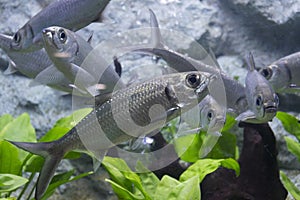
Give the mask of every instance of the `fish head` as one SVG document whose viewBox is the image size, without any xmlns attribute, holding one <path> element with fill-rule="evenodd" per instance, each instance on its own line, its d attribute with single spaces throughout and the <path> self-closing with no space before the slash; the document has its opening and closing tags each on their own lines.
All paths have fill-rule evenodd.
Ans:
<svg viewBox="0 0 300 200">
<path fill-rule="evenodd" d="M 274 90 L 279 92 L 285 89 L 286 87 L 289 83 L 290 76 L 287 69 L 283 66 L 281 66 L 277 64 L 272 64 L 272 65 L 262 68 L 259 71 L 261 75 L 267 79 L 270 83 Z"/>
<path fill-rule="evenodd" d="M 208 131 L 208 130 L 213 132 L 220 131 L 224 125 L 225 124 L 226 114 L 225 109 L 224 109 L 217 103 L 215 99 L 210 96 L 206 96 L 204 100 L 199 103 L 200 115 L 200 120 L 201 126 L 203 130 Z"/>
<path fill-rule="evenodd" d="M 178 105 L 182 110 L 186 109 L 190 109 L 195 106 L 206 97 L 209 92 L 208 87 L 210 83 L 213 79 L 211 74 L 209 73 L 201 72 L 197 71 L 193 71 L 191 72 L 184 72 L 180 73 L 169 82 L 169 85 L 171 85 L 173 89 L 172 90 L 174 91 L 173 95 L 176 96 L 177 102 L 178 100 Z"/>
<path fill-rule="evenodd" d="M 253 91 L 249 91 L 250 98 L 253 99 L 249 102 L 251 103 L 250 107 L 252 107 L 252 111 L 255 113 L 256 119 L 262 122 L 266 122 L 270 121 L 275 117 L 278 107 L 279 103 L 279 99 L 277 95 L 267 80 L 262 76 L 258 73 L 256 73 L 256 79 L 251 83 L 255 85 L 255 86 Z"/>
<path fill-rule="evenodd" d="M 79 51 L 79 46 L 76 40 L 75 34 L 71 31 L 67 29 L 61 27 L 55 26 L 54 26 L 43 29 L 42 34 L 43 32 L 43 37 L 44 45 L 45 49 L 50 56 L 57 58 L 63 59 L 67 59 L 68 61 L 72 61 Z"/>
<path fill-rule="evenodd" d="M 13 38 L 10 44 L 11 49 L 18 51 L 28 52 L 33 51 L 39 49 L 33 44 L 34 34 L 30 25 L 28 24 L 27 24 L 24 26 L 16 32 L 13 36 Z"/>
</svg>

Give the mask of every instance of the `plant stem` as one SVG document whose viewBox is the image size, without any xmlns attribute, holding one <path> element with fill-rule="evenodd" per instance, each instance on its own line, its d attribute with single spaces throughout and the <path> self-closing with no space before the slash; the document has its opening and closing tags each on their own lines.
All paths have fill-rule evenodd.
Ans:
<svg viewBox="0 0 300 200">
<path fill-rule="evenodd" d="M 31 173 L 30 178 L 29 176 L 29 180 L 25 185 L 17 199 L 18 200 L 20 200 L 22 196 L 25 192 L 27 189 L 29 185 L 32 181 L 36 173 Z"/>
<path fill-rule="evenodd" d="M 36 183 L 33 188 L 32 186 L 32 188 L 26 200 L 30 200 L 30 196 L 31 197 L 36 186 Z"/>
</svg>

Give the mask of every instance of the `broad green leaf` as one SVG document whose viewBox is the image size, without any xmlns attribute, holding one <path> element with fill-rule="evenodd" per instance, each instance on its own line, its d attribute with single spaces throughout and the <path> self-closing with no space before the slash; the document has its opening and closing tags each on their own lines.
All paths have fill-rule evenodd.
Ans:
<svg viewBox="0 0 300 200">
<path fill-rule="evenodd" d="M 300 191 L 292 182 L 281 170 L 280 173 L 280 174 L 282 182 L 284 186 L 288 191 L 294 198 L 295 199 L 300 199 Z"/>
<path fill-rule="evenodd" d="M 0 131 L 0 139 L 4 139 L 14 141 L 30 142 L 34 142 L 36 141 L 36 137 L 35 130 L 32 126 L 30 122 L 30 118 L 28 114 L 26 113 L 24 113 L 12 121 Z"/>
<path fill-rule="evenodd" d="M 56 140 L 60 138 L 66 134 L 70 129 L 71 128 L 63 127 L 55 126 L 47 132 L 44 136 L 39 139 L 39 142 L 48 142 Z"/>
<path fill-rule="evenodd" d="M 13 121 L 13 117 L 9 114 L 5 114 L 1 116 L 0 119 L 0 131 L 8 124 Z"/>
<path fill-rule="evenodd" d="M 188 168 L 180 177 L 180 181 L 185 181 L 192 177 L 197 176 L 199 179 L 199 183 L 201 183 L 205 177 L 207 175 L 213 172 L 219 168 L 221 166 L 231 169 L 235 170 L 237 175 L 239 175 L 240 171 L 239 164 L 234 159 L 230 158 L 226 159 L 203 159 L 199 160 Z"/>
<path fill-rule="evenodd" d="M 156 193 L 155 191 L 155 196 L 154 200 L 162 199 L 166 199 L 168 198 L 164 198 L 170 193 L 171 190 L 180 184 L 180 183 L 181 182 L 176 179 L 166 175 L 164 176 L 163 176 L 161 180 L 157 186 Z"/>
<path fill-rule="evenodd" d="M 46 200 L 47 199 L 54 193 L 56 188 L 57 188 L 61 185 L 74 181 L 78 180 L 79 179 L 87 176 L 94 173 L 91 171 L 92 172 L 87 172 L 79 175 L 72 178 L 71 179 L 72 174 L 73 176 L 74 170 L 72 170 L 61 174 L 55 175 L 51 181 L 49 186 L 48 186 L 47 190 L 44 195 L 43 194 L 42 200 Z"/>
<path fill-rule="evenodd" d="M 102 164 L 105 168 L 106 170 L 109 174 L 111 179 L 117 184 L 123 187 L 127 190 L 131 192 L 133 192 L 132 183 L 126 178 L 122 172 L 127 171 L 131 171 L 131 170 L 127 165 L 125 161 L 118 158 L 114 158 L 106 156 L 105 156 L 102 162 Z"/>
<path fill-rule="evenodd" d="M 8 192 L 13 191 L 18 188 L 22 186 L 28 182 L 29 181 L 25 178 L 11 174 L 0 174 L 0 193 L 3 192 Z"/>
<path fill-rule="evenodd" d="M 298 119 L 291 115 L 287 113 L 283 112 L 277 112 L 277 113 L 276 117 L 281 121 L 283 126 L 286 131 L 297 137 L 298 141 L 300 141 L 300 122 L 299 124 Z"/>
<path fill-rule="evenodd" d="M 44 158 L 40 156 L 36 155 L 31 155 L 31 157 L 29 158 L 24 166 L 24 171 L 27 172 L 33 172 L 31 173 L 40 172 L 41 170 L 44 162 Z"/>
<path fill-rule="evenodd" d="M 211 152 L 208 154 L 206 158 L 220 159 L 227 158 L 235 158 L 236 156 L 236 137 L 235 135 L 228 132 L 222 132 L 222 136 L 221 136 L 216 144 L 213 148 Z"/>
<path fill-rule="evenodd" d="M 144 200 L 144 197 L 141 195 L 136 195 L 134 194 L 130 191 L 118 184 L 111 180 L 107 179 L 104 180 L 108 182 L 111 184 L 111 185 L 115 193 L 119 198 L 119 199 L 130 200 Z"/>
<path fill-rule="evenodd" d="M 168 176 L 164 176 L 159 184 L 158 184 L 154 199 L 155 200 L 159 200 L 163 199 L 174 200 L 180 199 L 181 200 L 189 200 L 191 199 L 196 200 L 200 200 L 200 189 L 199 180 L 197 176 L 192 177 L 189 179 L 183 182 L 182 183 L 173 178 Z"/>
<path fill-rule="evenodd" d="M 228 114 L 226 116 L 226 122 L 222 130 L 222 132 L 229 131 L 236 123 L 236 122 L 235 118 Z"/>
<path fill-rule="evenodd" d="M 236 176 L 239 176 L 240 174 L 240 168 L 239 163 L 235 160 L 231 158 L 227 158 L 229 159 L 223 159 L 221 162 L 221 166 L 225 168 L 234 170 L 236 174 Z"/>
<path fill-rule="evenodd" d="M 6 198 L 0 198 L 0 200 L 16 200 L 18 198 L 13 197 L 10 197 Z"/>
<path fill-rule="evenodd" d="M 297 157 L 299 162 L 300 162 L 300 143 L 293 140 L 292 138 L 288 137 L 284 137 L 285 140 L 287 145 L 288 150 L 292 153 Z"/>
<path fill-rule="evenodd" d="M 148 194 L 151 198 L 152 199 L 154 199 L 154 195 L 158 184 L 159 182 L 159 180 L 155 174 L 143 166 L 141 162 L 138 162 L 136 168 L 137 171 L 143 173 L 138 173 L 139 176 L 141 180 L 143 187 Z"/>
<path fill-rule="evenodd" d="M 201 134 L 206 134 L 203 132 L 198 133 L 200 134 L 194 134 L 188 135 L 174 139 L 174 144 L 175 150 L 182 160 L 186 161 L 187 162 L 196 162 L 199 158 L 199 150 L 202 144 L 202 141 Z"/>
<path fill-rule="evenodd" d="M 136 192 L 133 192 L 137 195 L 138 195 L 140 191 L 143 194 L 145 200 L 149 200 L 151 199 L 149 195 L 147 193 L 143 187 L 142 183 L 139 176 L 135 173 L 131 171 L 130 172 L 128 171 L 124 171 L 121 173 L 123 173 L 126 179 L 127 179 L 133 184 L 134 188 L 135 190 L 135 188 L 139 190 L 139 191 L 133 190 Z"/>
<path fill-rule="evenodd" d="M 127 191 L 128 191 L 132 194 L 139 196 L 140 196 L 140 192 L 144 197 L 144 199 L 150 199 L 149 195 L 148 194 L 143 187 L 140 177 L 135 173 L 131 171 L 131 170 L 123 159 L 108 157 L 104 157 L 103 161 L 102 163 L 108 172 L 112 180 L 115 184 L 114 185 L 115 189 L 122 187 L 123 188 Z M 117 187 L 118 184 L 121 187 Z M 124 192 L 123 189 L 122 192 Z"/>
<path fill-rule="evenodd" d="M 11 174 L 20 175 L 21 170 L 22 166 L 22 162 L 19 157 L 20 150 L 16 147 L 10 143 L 6 141 L 0 141 L 0 173 L 7 173 Z"/>
</svg>

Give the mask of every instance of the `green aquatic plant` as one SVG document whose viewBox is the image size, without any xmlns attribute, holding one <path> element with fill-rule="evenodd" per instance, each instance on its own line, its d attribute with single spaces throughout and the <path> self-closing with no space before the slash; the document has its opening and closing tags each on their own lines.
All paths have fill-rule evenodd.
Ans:
<svg viewBox="0 0 300 200">
<path fill-rule="evenodd" d="M 239 164 L 233 158 L 221 159 L 200 159 L 192 165 L 182 174 L 178 180 L 167 175 L 164 175 L 160 181 L 155 174 L 149 171 L 145 173 L 146 168 L 141 163 L 137 163 L 136 170 L 139 171 L 143 171 L 143 173 L 137 173 L 132 171 L 122 159 L 109 157 L 105 157 L 102 163 L 109 174 L 111 179 L 106 179 L 112 186 L 113 190 L 120 199 L 143 200 L 177 199 L 185 200 L 190 199 L 200 200 L 201 193 L 200 188 L 200 184 L 206 175 L 211 173 L 221 166 L 230 169 L 235 170 L 236 174 L 239 175 Z"/>
<path fill-rule="evenodd" d="M 178 181 L 170 176 L 164 176 L 160 181 L 152 172 L 142 173 L 136 173 L 132 171 L 122 159 L 106 157 L 103 161 L 103 165 L 111 177 L 108 181 L 117 195 L 122 199 L 157 199 L 162 197 L 169 198 L 173 196 L 180 197 L 188 197 L 194 199 L 200 199 L 200 183 L 206 175 L 214 171 L 221 166 L 235 170 L 238 175 L 239 169 L 238 163 L 233 159 L 229 157 L 235 157 L 235 137 L 228 132 L 234 123 L 234 119 L 229 118 L 222 132 L 223 136 L 209 155 L 209 157 L 214 159 L 199 159 L 198 154 L 194 154 L 194 150 L 198 152 L 202 142 L 202 138 L 205 133 L 190 134 L 177 140 L 175 146 L 179 154 L 181 154 L 180 149 L 189 139 L 193 141 L 187 151 L 182 154 L 182 159 L 186 161 L 191 161 L 195 162 L 192 166 L 184 172 Z M 29 115 L 25 113 L 15 118 L 10 115 L 4 115 L 0 117 L 0 199 L 6 200 L 13 199 L 31 199 L 32 194 L 34 189 L 33 184 L 35 175 L 40 171 L 44 161 L 42 157 L 28 153 L 10 144 L 7 140 L 17 141 L 38 142 L 52 141 L 61 137 L 66 133 L 82 118 L 91 110 L 89 109 L 83 109 L 75 112 L 71 115 L 58 120 L 52 129 L 47 132 L 44 136 L 37 140 L 35 130 L 31 124 Z M 86 176 L 93 172 L 89 172 L 74 176 L 74 169 L 66 172 L 55 175 L 42 199 L 46 199 L 50 197 L 59 186 Z M 74 152 L 70 152 L 64 157 L 67 159 L 74 159 L 80 157 L 80 153 Z M 164 130 L 173 133 L 176 131 L 176 123 L 173 123 Z M 141 163 L 138 163 L 137 170 L 147 171 Z"/>
<path fill-rule="evenodd" d="M 19 199 L 24 198 L 24 193 L 28 194 L 25 199 L 30 199 L 33 192 L 33 188 L 28 186 L 34 181 L 35 174 L 39 172 L 43 163 L 43 159 L 38 156 L 34 155 L 17 148 L 5 140 L 33 142 L 42 141 L 51 141 L 59 138 L 63 135 L 75 125 L 74 122 L 73 115 L 58 120 L 54 127 L 41 138 L 42 139 L 37 140 L 35 130 L 31 124 L 29 115 L 25 113 L 15 118 L 7 114 L 0 117 L 0 199 L 3 200 Z M 42 199 L 46 199 L 52 195 L 57 187 L 64 184 L 86 176 L 93 172 L 89 172 L 75 176 L 74 175 L 74 170 L 70 170 L 70 171 L 56 175 L 52 180 L 45 194 Z M 64 157 L 70 159 L 78 158 L 81 154 L 72 152 Z M 82 117 L 87 114 L 88 110 L 81 110 L 73 114 Z M 27 173 L 27 178 L 22 177 Z"/>
<path fill-rule="evenodd" d="M 289 137 L 288 136 L 284 137 L 288 150 L 297 157 L 297 158 L 300 163 L 300 125 L 297 118 L 287 113 L 282 112 L 278 112 L 276 116 L 282 123 L 283 126 L 285 130 L 296 137 L 296 140 L 293 139 Z M 290 194 L 296 199 L 300 199 L 300 191 L 292 182 L 286 175 L 285 173 L 281 171 L 280 174 L 283 184 Z"/>
</svg>

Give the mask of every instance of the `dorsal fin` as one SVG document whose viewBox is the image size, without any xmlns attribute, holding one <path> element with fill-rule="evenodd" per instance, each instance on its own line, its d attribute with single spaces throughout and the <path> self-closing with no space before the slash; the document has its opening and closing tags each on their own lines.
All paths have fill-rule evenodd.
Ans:
<svg viewBox="0 0 300 200">
<path fill-rule="evenodd" d="M 211 47 L 208 48 L 208 53 L 212 60 L 214 64 L 214 67 L 215 65 L 218 69 L 222 69 L 221 68 L 219 64 L 213 51 Z"/>
<path fill-rule="evenodd" d="M 155 14 L 152 9 L 149 8 L 150 16 L 151 35 L 151 43 L 152 43 L 154 47 L 161 47 L 163 46 L 162 41 L 161 33 L 160 31 L 158 22 Z"/>
<path fill-rule="evenodd" d="M 248 69 L 250 71 L 254 71 L 255 69 L 255 64 L 254 60 L 253 55 L 250 51 L 246 60 Z"/>
</svg>

